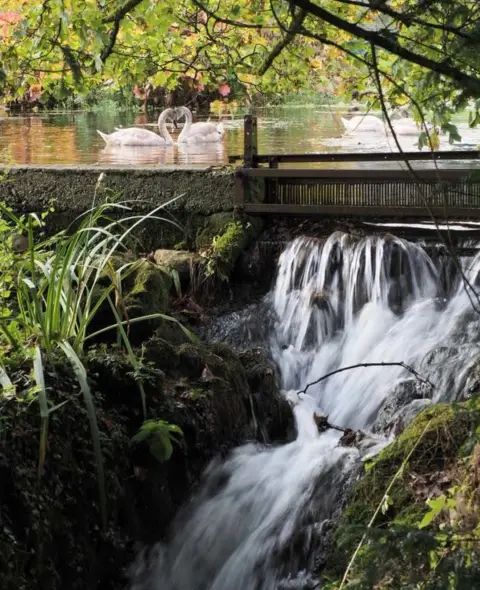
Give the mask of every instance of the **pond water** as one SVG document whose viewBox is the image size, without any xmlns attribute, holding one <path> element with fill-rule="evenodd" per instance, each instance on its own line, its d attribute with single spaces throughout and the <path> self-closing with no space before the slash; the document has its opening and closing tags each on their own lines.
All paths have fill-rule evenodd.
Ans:
<svg viewBox="0 0 480 590">
<path fill-rule="evenodd" d="M 243 154 L 243 120 L 241 116 L 223 119 L 226 130 L 222 143 L 198 146 L 146 147 L 106 147 L 96 129 L 108 133 L 113 131 L 115 127 L 142 126 L 152 129 L 159 113 L 142 114 L 131 112 L 117 113 L 109 111 L 101 113 L 76 112 L 57 114 L 43 114 L 24 116 L 0 116 L 0 161 L 5 163 L 42 165 L 47 164 L 69 164 L 158 165 L 220 166 L 227 164 L 229 155 Z M 348 113 L 332 106 L 298 107 L 278 107 L 257 111 L 259 153 L 289 153 L 394 151 L 393 139 L 386 134 L 367 133 L 346 135 L 340 117 L 350 117 Z M 450 146 L 446 137 L 441 137 L 441 149 L 475 149 L 480 143 L 480 130 L 469 130 L 466 120 L 458 122 L 462 139 L 461 143 Z M 403 150 L 416 150 L 416 136 L 400 136 Z M 344 163 L 336 166 L 349 167 L 353 164 Z M 355 167 L 366 167 L 370 164 L 356 164 Z M 332 164 L 316 164 L 322 166 L 332 167 Z M 205 120 L 204 116 L 196 120 Z"/>
</svg>

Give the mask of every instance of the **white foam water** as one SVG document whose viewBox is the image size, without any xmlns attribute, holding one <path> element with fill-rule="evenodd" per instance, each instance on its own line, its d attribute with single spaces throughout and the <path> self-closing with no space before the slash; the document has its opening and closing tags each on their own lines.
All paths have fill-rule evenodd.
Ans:
<svg viewBox="0 0 480 590">
<path fill-rule="evenodd" d="M 291 242 L 280 257 L 276 286 L 267 298 L 277 317 L 269 342 L 271 353 L 280 368 L 283 386 L 294 406 L 297 430 L 297 440 L 279 447 L 264 448 L 252 444 L 239 448 L 224 462 L 211 466 L 201 492 L 177 518 L 170 542 L 157 547 L 148 567 L 141 557 L 134 569 L 132 590 L 271 590 L 314 587 L 304 571 L 312 566 L 322 522 L 328 522 L 338 508 L 342 490 L 362 452 L 338 445 L 339 434 L 331 430 L 319 435 L 312 414 L 328 414 L 330 422 L 345 428 L 373 430 L 383 405 L 391 399 L 398 385 L 413 376 L 402 366 L 357 368 L 337 374 L 309 388 L 306 394 L 295 393 L 325 374 L 350 365 L 386 362 L 405 362 L 435 385 L 426 395 L 434 401 L 455 400 L 468 389 L 472 366 L 479 358 L 480 324 L 460 277 L 444 286 L 442 264 L 435 264 L 420 246 L 392 236 L 356 238 L 337 232 L 323 242 L 303 237 Z M 480 259 L 462 261 L 467 279 L 475 286 L 479 281 Z"/>
</svg>

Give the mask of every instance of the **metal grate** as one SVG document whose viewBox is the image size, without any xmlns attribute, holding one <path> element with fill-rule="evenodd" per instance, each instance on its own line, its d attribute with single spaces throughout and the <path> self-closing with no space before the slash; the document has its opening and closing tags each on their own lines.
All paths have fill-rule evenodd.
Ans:
<svg viewBox="0 0 480 590">
<path fill-rule="evenodd" d="M 265 204 L 309 206 L 378 207 L 425 208 L 425 199 L 431 207 L 440 208 L 448 204 L 448 208 L 473 209 L 480 208 L 480 182 L 473 182 L 466 180 L 461 180 L 454 182 L 430 182 L 399 180 L 360 181 L 330 182 L 316 178 L 307 179 L 279 178 L 279 179 L 265 179 Z"/>
</svg>

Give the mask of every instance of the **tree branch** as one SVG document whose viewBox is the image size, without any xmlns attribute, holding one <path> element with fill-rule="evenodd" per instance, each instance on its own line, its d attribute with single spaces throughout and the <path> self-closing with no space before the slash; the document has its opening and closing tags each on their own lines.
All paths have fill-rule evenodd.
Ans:
<svg viewBox="0 0 480 590">
<path fill-rule="evenodd" d="M 385 3 L 380 3 L 373 5 L 363 2 L 360 0 L 335 0 L 342 4 L 352 5 L 366 9 L 370 11 L 378 12 L 388 16 L 394 19 L 408 27 L 413 24 L 417 24 L 426 28 L 431 28 L 450 33 L 470 41 L 478 42 L 478 39 L 474 36 L 464 32 L 461 27 L 456 27 L 445 24 L 438 24 L 426 21 L 415 16 L 418 11 L 418 7 L 410 12 L 403 14 L 391 8 Z"/>
<path fill-rule="evenodd" d="M 254 29 L 258 30 L 264 28 L 270 28 L 255 24 L 247 23 L 218 16 L 215 11 L 209 9 L 199 0 L 192 0 L 193 4 L 205 12 L 208 16 L 212 18 L 217 22 L 240 28 L 247 28 Z"/>
<path fill-rule="evenodd" d="M 344 372 L 356 368 L 379 367 L 397 366 L 402 367 L 414 375 L 416 379 L 422 383 L 429 385 L 433 389 L 435 389 L 435 385 L 429 380 L 420 376 L 418 372 L 410 366 L 403 362 L 378 362 L 376 363 L 362 363 L 341 368 L 331 372 L 308 384 L 304 389 L 297 392 L 297 395 L 305 394 L 310 387 L 323 381 L 336 374 Z"/>
<path fill-rule="evenodd" d="M 299 31 L 307 15 L 307 11 L 300 9 L 293 19 L 290 27 L 285 35 L 277 44 L 268 56 L 258 73 L 260 75 L 264 75 L 274 61 L 288 45 L 292 42 Z"/>
<path fill-rule="evenodd" d="M 102 24 L 114 23 L 118 23 L 130 12 L 145 0 L 129 0 L 114 13 L 102 19 Z"/>
<path fill-rule="evenodd" d="M 367 30 L 357 24 L 351 23 L 336 15 L 313 3 L 309 0 L 291 0 L 292 3 L 312 15 L 325 22 L 358 38 L 360 38 L 408 61 L 430 70 L 438 74 L 442 74 L 447 77 L 455 81 L 463 88 L 474 94 L 480 94 L 480 79 L 469 75 L 459 69 L 444 62 L 439 62 L 414 52 L 402 46 L 396 41 L 381 34 L 375 31 Z"/>
</svg>

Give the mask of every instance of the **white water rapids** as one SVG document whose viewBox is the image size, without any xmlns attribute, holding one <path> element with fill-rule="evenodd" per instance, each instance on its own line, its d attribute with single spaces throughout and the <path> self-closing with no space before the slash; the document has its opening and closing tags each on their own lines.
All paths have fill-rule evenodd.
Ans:
<svg viewBox="0 0 480 590">
<path fill-rule="evenodd" d="M 273 590 L 317 587 L 303 570 L 311 568 L 325 528 L 338 509 L 342 491 L 363 450 L 338 446 L 339 433 L 331 430 L 319 435 L 312 414 L 328 414 L 330 424 L 388 434 L 400 417 L 410 416 L 431 401 L 452 401 L 467 393 L 473 378 L 471 368 L 479 356 L 480 323 L 458 274 L 454 276 L 442 259 L 432 260 L 420 246 L 391 236 L 357 238 L 337 232 L 323 242 L 303 237 L 292 242 L 280 257 L 276 285 L 254 317 L 255 324 L 261 325 L 263 309 L 273 308 L 275 319 L 269 334 L 269 349 L 281 372 L 283 388 L 295 405 L 297 439 L 291 443 L 272 448 L 251 444 L 239 448 L 224 462 L 211 465 L 201 492 L 177 518 L 170 543 L 158 546 L 148 568 L 140 559 L 134 573 L 132 590 Z M 294 394 L 307 384 L 336 369 L 357 363 L 405 362 L 434 383 L 434 389 L 420 383 L 402 367 L 359 367 L 333 376 L 308 389 L 306 396 Z M 461 260 L 467 279 L 477 286 L 480 269 L 480 258 Z"/>
</svg>

